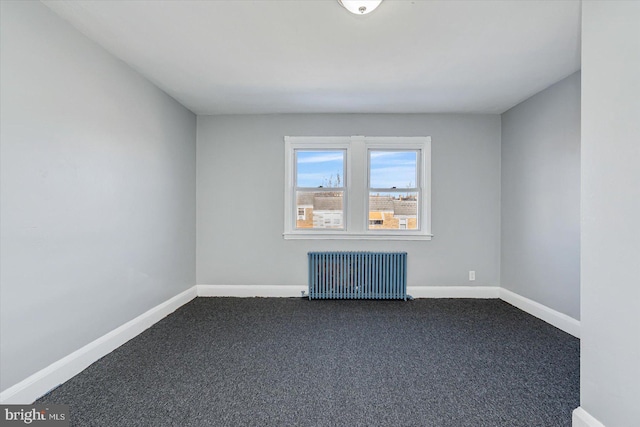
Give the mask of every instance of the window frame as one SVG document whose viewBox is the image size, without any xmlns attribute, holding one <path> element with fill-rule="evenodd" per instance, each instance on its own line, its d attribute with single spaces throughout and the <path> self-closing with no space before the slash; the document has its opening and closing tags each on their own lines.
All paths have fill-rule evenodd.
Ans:
<svg viewBox="0 0 640 427">
<path fill-rule="evenodd" d="M 285 147 L 284 238 L 289 239 L 390 240 L 431 240 L 431 137 L 367 137 L 363 136 L 333 137 L 284 136 Z M 369 229 L 369 195 L 370 151 L 385 151 L 418 151 L 416 170 L 418 176 L 416 185 L 419 190 L 417 221 L 419 225 L 419 229 Z M 343 185 L 343 229 L 297 229 L 296 224 L 297 219 L 296 186 L 296 150 L 345 151 Z"/>
</svg>

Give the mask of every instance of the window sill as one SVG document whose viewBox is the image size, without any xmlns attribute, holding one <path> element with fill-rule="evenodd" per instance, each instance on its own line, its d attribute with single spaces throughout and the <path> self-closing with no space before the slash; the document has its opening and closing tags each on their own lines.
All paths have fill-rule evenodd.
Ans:
<svg viewBox="0 0 640 427">
<path fill-rule="evenodd" d="M 290 232 L 288 233 L 284 232 L 282 237 L 286 240 L 394 240 L 398 241 L 413 240 L 431 240 L 433 235 L 429 234 L 391 233 L 368 233 L 364 234 L 360 233 L 347 233 L 341 232 L 337 233 L 325 232 L 314 232 L 310 233 Z"/>
</svg>

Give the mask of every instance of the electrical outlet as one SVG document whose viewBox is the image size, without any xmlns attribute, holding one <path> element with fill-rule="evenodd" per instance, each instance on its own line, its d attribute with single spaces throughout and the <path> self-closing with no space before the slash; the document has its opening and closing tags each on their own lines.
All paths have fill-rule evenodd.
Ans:
<svg viewBox="0 0 640 427">
<path fill-rule="evenodd" d="M 475 281 L 476 278 L 475 271 L 471 270 L 469 272 L 469 281 Z"/>
</svg>

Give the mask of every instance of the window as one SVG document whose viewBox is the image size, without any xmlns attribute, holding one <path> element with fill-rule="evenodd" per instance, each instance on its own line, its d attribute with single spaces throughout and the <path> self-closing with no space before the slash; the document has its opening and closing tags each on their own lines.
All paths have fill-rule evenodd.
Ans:
<svg viewBox="0 0 640 427">
<path fill-rule="evenodd" d="M 345 190 L 344 175 L 346 156 L 346 150 L 297 149 L 292 152 L 294 159 L 294 185 L 295 201 L 298 214 L 295 226 L 296 229 L 344 229 L 344 208 Z M 312 220 L 308 221 L 299 213 L 309 208 L 312 212 Z"/>
<path fill-rule="evenodd" d="M 421 190 L 418 186 L 418 177 L 420 150 L 368 149 L 368 200 L 369 230 L 392 230 L 419 229 L 418 203 L 421 198 Z"/>
<path fill-rule="evenodd" d="M 285 137 L 286 176 L 285 183 L 285 223 L 284 238 L 289 239 L 419 239 L 430 240 L 430 137 Z"/>
</svg>

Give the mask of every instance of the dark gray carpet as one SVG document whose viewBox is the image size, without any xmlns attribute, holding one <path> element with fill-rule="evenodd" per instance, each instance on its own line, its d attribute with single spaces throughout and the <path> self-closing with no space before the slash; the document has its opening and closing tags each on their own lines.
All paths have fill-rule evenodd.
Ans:
<svg viewBox="0 0 640 427">
<path fill-rule="evenodd" d="M 499 300 L 429 299 L 406 302 L 384 301 L 311 301 L 300 299 L 197 298 L 131 341 L 100 360 L 37 402 L 69 404 L 73 426 L 310 426 L 527 426 L 570 426 L 571 411 L 579 405 L 579 340 Z"/>
</svg>

